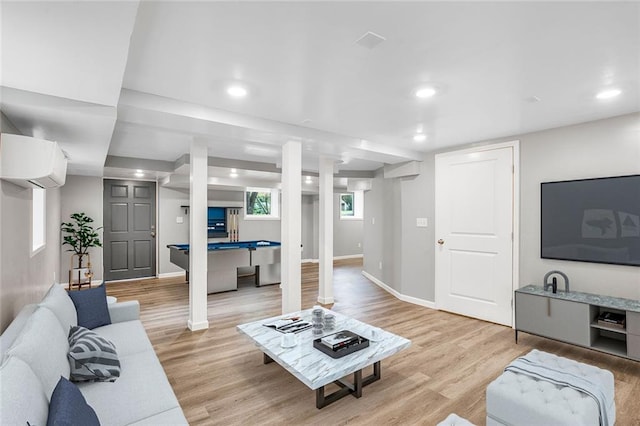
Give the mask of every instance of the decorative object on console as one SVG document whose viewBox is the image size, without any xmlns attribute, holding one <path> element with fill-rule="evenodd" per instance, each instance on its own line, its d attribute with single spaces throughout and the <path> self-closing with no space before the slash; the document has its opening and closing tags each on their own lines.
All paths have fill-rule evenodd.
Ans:
<svg viewBox="0 0 640 426">
<path fill-rule="evenodd" d="M 76 284 L 80 290 L 84 284 L 90 286 L 93 275 L 91 268 L 90 257 L 88 251 L 90 247 L 102 247 L 98 231 L 103 227 L 94 228 L 91 224 L 95 221 L 83 212 L 70 214 L 72 222 L 63 222 L 61 225 L 62 232 L 68 234 L 63 236 L 63 241 L 62 245 L 69 245 L 71 248 L 66 251 L 74 252 L 71 258 L 71 265 L 69 273 L 69 290 Z M 86 267 L 84 265 L 84 259 L 86 255 L 88 261 Z M 77 267 L 74 267 L 74 259 L 77 259 Z"/>
<path fill-rule="evenodd" d="M 77 324 L 83 327 L 90 329 L 111 324 L 111 319 L 107 305 L 106 290 L 103 284 L 98 287 L 80 292 L 70 292 L 69 294 L 77 312 Z"/>
<path fill-rule="evenodd" d="M 599 325 L 607 327 L 612 327 L 621 329 L 625 329 L 626 321 L 626 314 L 604 311 L 600 313 L 597 319 Z"/>
</svg>

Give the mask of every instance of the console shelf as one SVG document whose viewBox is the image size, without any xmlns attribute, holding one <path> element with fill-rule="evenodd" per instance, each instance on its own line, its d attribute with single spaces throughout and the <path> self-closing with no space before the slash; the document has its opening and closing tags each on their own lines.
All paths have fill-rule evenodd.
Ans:
<svg viewBox="0 0 640 426">
<path fill-rule="evenodd" d="M 554 293 L 544 290 L 542 286 L 529 285 L 515 291 L 515 333 L 517 341 L 519 331 L 585 347 L 615 355 L 640 361 L 640 301 L 578 292 L 562 292 Z M 625 315 L 626 319 L 626 328 L 619 328 L 598 323 L 598 316 L 605 311 Z"/>
</svg>

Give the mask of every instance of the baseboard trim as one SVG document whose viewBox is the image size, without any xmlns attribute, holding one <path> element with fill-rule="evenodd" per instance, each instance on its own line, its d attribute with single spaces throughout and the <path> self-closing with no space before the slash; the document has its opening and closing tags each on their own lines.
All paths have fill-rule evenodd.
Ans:
<svg viewBox="0 0 640 426">
<path fill-rule="evenodd" d="M 207 320 L 198 322 L 193 322 L 189 319 L 187 324 L 188 328 L 192 331 L 197 331 L 207 329 L 209 328 L 209 323 Z"/>
<path fill-rule="evenodd" d="M 333 261 L 338 260 L 352 259 L 359 258 L 363 258 L 363 254 L 356 254 L 354 255 L 333 256 Z M 319 263 L 319 259 L 303 259 L 302 258 L 301 263 Z"/>
<path fill-rule="evenodd" d="M 178 272 L 174 272 L 162 273 L 158 274 L 158 278 L 167 278 L 178 277 L 182 277 L 185 275 L 185 271 L 176 271 Z"/>
<path fill-rule="evenodd" d="M 334 299 L 333 297 L 321 298 L 323 297 L 318 297 L 317 302 L 323 305 L 329 304 L 333 304 L 334 303 Z"/>
<path fill-rule="evenodd" d="M 435 302 L 422 299 L 411 296 L 404 295 L 386 284 L 372 275 L 363 270 L 362 275 L 392 295 L 400 300 L 428 308 L 432 309 L 437 310 Z"/>
<path fill-rule="evenodd" d="M 363 254 L 353 254 L 355 255 L 351 255 L 335 256 L 334 255 L 333 260 L 353 259 L 356 258 L 363 258 Z"/>
</svg>

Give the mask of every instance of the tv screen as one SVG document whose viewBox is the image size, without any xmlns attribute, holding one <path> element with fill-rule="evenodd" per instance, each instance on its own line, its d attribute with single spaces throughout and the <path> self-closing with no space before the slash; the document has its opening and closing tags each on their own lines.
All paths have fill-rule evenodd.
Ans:
<svg viewBox="0 0 640 426">
<path fill-rule="evenodd" d="M 640 175 L 541 183 L 541 258 L 625 265 L 640 266 Z"/>
</svg>

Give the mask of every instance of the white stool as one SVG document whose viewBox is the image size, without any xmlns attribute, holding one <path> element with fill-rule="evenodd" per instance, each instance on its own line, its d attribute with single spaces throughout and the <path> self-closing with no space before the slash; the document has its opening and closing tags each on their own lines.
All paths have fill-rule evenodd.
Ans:
<svg viewBox="0 0 640 426">
<path fill-rule="evenodd" d="M 549 425 L 560 426 L 599 425 L 599 414 L 598 405 L 593 398 L 584 393 L 568 387 L 560 386 L 522 374 L 506 371 L 487 387 L 486 398 L 487 426 L 506 425 Z M 606 370 L 540 351 L 534 351 L 540 362 L 585 378 L 599 376 L 613 395 L 614 385 L 614 379 L 612 373 Z M 613 400 L 610 412 L 613 418 L 609 419 L 612 426 L 615 422 L 615 403 Z"/>
</svg>

